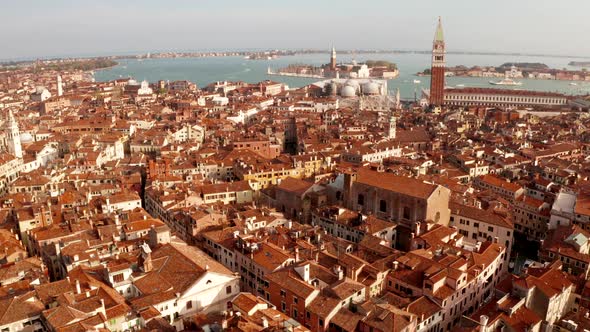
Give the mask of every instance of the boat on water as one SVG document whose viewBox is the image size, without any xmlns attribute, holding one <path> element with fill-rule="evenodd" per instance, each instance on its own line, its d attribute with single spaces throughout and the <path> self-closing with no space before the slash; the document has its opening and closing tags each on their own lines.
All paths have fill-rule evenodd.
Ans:
<svg viewBox="0 0 590 332">
<path fill-rule="evenodd" d="M 461 87 L 459 88 L 465 87 L 465 84 L 457 84 L 456 87 Z"/>
<path fill-rule="evenodd" d="M 413 82 L 415 84 L 419 84 L 422 82 L 420 80 L 414 79 Z"/>
<path fill-rule="evenodd" d="M 488 82 L 492 85 L 498 85 L 515 86 L 520 86 L 524 83 L 516 81 L 515 81 L 509 78 L 504 78 L 503 80 L 499 81 L 490 81 Z"/>
<path fill-rule="evenodd" d="M 570 86 L 577 86 L 578 84 L 574 82 L 569 83 Z"/>
</svg>

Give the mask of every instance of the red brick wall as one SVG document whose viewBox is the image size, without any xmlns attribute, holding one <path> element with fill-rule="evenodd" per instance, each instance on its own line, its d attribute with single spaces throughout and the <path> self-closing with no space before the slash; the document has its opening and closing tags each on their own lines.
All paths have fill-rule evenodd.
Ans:
<svg viewBox="0 0 590 332">
<path fill-rule="evenodd" d="M 442 105 L 444 100 L 444 82 L 445 68 L 441 67 L 433 67 L 431 70 L 430 98 L 430 104 L 438 106 Z"/>
</svg>

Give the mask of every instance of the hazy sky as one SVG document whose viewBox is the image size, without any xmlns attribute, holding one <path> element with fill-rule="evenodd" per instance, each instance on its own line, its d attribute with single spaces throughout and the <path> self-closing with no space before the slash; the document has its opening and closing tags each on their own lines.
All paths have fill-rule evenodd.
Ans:
<svg viewBox="0 0 590 332">
<path fill-rule="evenodd" d="M 50 56 L 91 55 L 162 50 L 240 49 L 251 48 L 327 48 L 332 44 L 341 49 L 428 49 L 433 37 L 437 16 L 442 15 L 448 50 L 467 51 L 501 51 L 577 55 L 590 56 L 590 45 L 587 41 L 590 25 L 587 15 L 590 10 L 590 0 L 370 0 L 156 0 L 0 0 L 0 59 Z"/>
</svg>

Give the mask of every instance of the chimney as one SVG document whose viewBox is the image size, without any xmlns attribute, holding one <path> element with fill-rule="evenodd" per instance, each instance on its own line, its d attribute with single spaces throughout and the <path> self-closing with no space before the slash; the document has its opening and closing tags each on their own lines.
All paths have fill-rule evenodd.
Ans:
<svg viewBox="0 0 590 332">
<path fill-rule="evenodd" d="M 267 328 L 269 327 L 269 323 L 267 319 L 266 318 L 262 318 L 262 326 L 263 328 Z"/>
<path fill-rule="evenodd" d="M 393 264 L 393 270 L 397 270 L 399 267 L 399 263 L 398 261 L 394 261 Z"/>
<path fill-rule="evenodd" d="M 486 327 L 488 323 L 489 317 L 485 315 L 481 315 L 480 318 L 480 324 L 482 327 Z"/>
<path fill-rule="evenodd" d="M 299 262 L 300 260 L 299 249 L 297 246 L 295 249 L 295 262 Z"/>
<path fill-rule="evenodd" d="M 76 290 L 76 294 L 80 294 L 81 292 L 81 288 L 80 283 L 78 279 L 76 279 L 75 284 Z"/>
<path fill-rule="evenodd" d="M 333 269 L 334 269 L 335 274 L 338 276 L 338 280 L 343 280 L 344 278 L 344 273 L 340 265 L 335 265 Z"/>
</svg>

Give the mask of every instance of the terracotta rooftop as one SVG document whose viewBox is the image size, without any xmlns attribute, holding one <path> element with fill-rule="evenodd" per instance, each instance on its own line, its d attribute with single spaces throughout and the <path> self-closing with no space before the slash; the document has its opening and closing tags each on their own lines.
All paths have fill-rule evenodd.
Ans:
<svg viewBox="0 0 590 332">
<path fill-rule="evenodd" d="M 394 175 L 395 174 L 374 171 L 367 168 L 360 168 L 357 174 L 357 178 L 356 182 L 383 189 L 403 194 L 408 196 L 426 199 L 437 189 L 437 185 L 429 184 L 417 179 Z"/>
</svg>

